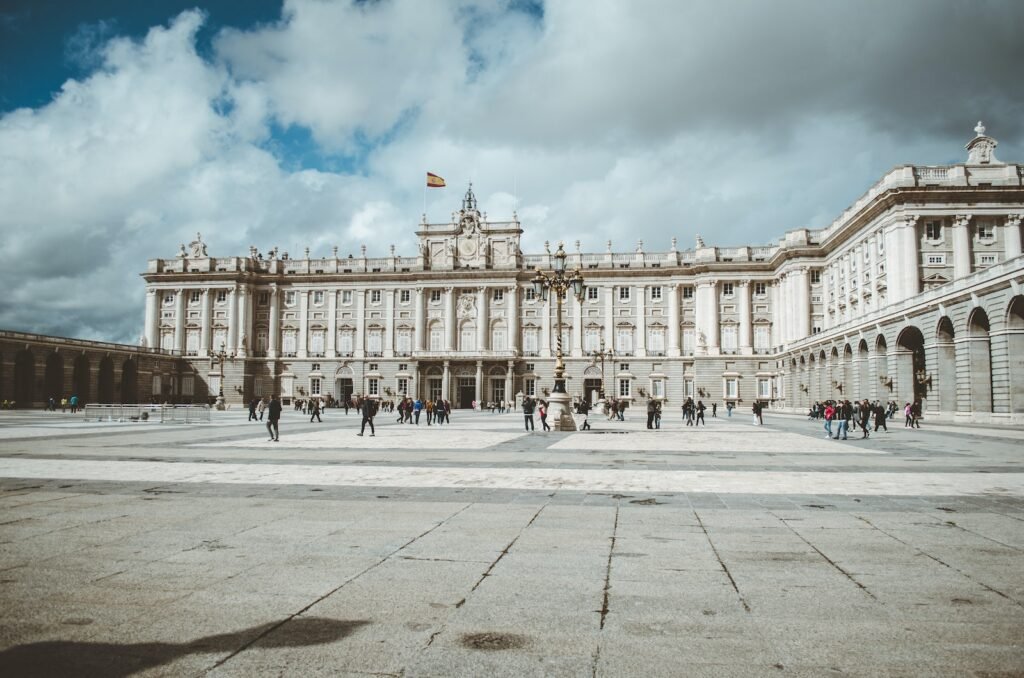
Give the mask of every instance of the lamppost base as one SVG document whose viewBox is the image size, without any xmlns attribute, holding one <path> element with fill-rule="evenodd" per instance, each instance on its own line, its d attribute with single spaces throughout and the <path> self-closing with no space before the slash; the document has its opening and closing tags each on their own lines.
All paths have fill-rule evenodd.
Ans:
<svg viewBox="0 0 1024 678">
<path fill-rule="evenodd" d="M 571 405 L 571 398 L 567 393 L 561 392 L 552 392 L 548 398 L 548 417 L 551 421 L 553 430 L 558 431 L 576 431 L 577 427 L 575 421 L 572 416 Z"/>
</svg>

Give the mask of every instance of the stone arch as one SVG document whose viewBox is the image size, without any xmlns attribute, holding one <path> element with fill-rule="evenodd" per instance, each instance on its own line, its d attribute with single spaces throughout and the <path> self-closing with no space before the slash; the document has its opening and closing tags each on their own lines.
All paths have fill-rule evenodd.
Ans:
<svg viewBox="0 0 1024 678">
<path fill-rule="evenodd" d="M 843 386 L 843 393 L 851 395 L 856 398 L 867 397 L 863 395 L 855 382 L 853 361 L 854 355 L 851 345 L 847 342 L 843 348 L 840 375 L 839 379 Z"/>
<path fill-rule="evenodd" d="M 30 348 L 25 348 L 15 355 L 13 400 L 19 408 L 31 408 L 34 403 L 35 358 Z"/>
<path fill-rule="evenodd" d="M 816 373 L 817 400 L 824 400 L 831 397 L 831 386 L 829 376 L 829 365 L 826 352 L 823 348 L 819 349 Z"/>
<path fill-rule="evenodd" d="M 1011 413 L 1019 413 L 1024 412 L 1024 295 L 1016 295 L 1009 302 L 1006 315 L 1006 327 L 1008 362 L 1009 396 L 1009 409 Z"/>
<path fill-rule="evenodd" d="M 961 404 L 961 408 L 979 412 L 993 412 L 992 386 L 990 323 L 984 308 L 976 307 L 970 313 L 967 320 L 967 335 L 964 339 L 968 358 L 969 389 L 967 402 Z"/>
<path fill-rule="evenodd" d="M 88 357 L 84 352 L 76 357 L 73 365 L 72 388 L 72 395 L 77 395 L 80 406 L 90 400 L 91 378 L 90 372 L 91 368 L 90 362 Z"/>
<path fill-rule="evenodd" d="M 819 362 L 814 351 L 809 356 L 807 363 L 805 388 L 805 392 L 809 402 L 814 402 L 820 399 L 819 384 L 818 385 Z"/>
<path fill-rule="evenodd" d="M 927 385 L 924 381 L 926 374 L 926 361 L 924 345 L 924 337 L 919 328 L 913 325 L 908 325 L 900 331 L 896 341 L 896 348 L 893 353 L 894 383 L 899 403 L 921 401 L 921 411 L 924 412 L 928 394 Z"/>
<path fill-rule="evenodd" d="M 857 354 L 854 361 L 856 364 L 856 386 L 858 394 L 873 399 L 877 397 L 877 384 L 871 379 L 871 368 L 870 353 L 868 343 L 865 338 L 861 338 L 857 345 Z"/>
<path fill-rule="evenodd" d="M 44 384 L 45 388 L 44 398 L 53 398 L 57 404 L 63 396 L 64 386 L 64 364 L 63 357 L 58 351 L 52 351 L 46 355 Z"/>
<path fill-rule="evenodd" d="M 935 336 L 936 354 L 936 364 L 935 369 L 931 376 L 931 387 L 933 392 L 937 392 L 939 403 L 939 410 L 945 412 L 953 412 L 957 409 L 956 396 L 956 362 L 955 331 L 953 321 L 947 316 L 942 316 L 937 323 Z"/>
<path fill-rule="evenodd" d="M 97 399 L 99 403 L 106 404 L 111 404 L 114 400 L 114 368 L 113 361 L 110 356 L 106 356 L 99 362 L 98 385 Z"/>
<path fill-rule="evenodd" d="M 140 402 L 138 395 L 138 376 L 137 361 L 132 358 L 127 358 L 122 365 L 120 389 L 120 403 L 135 403 Z"/>
<path fill-rule="evenodd" d="M 884 400 L 888 400 L 892 398 L 893 381 L 889 371 L 887 351 L 888 352 L 887 342 L 883 334 L 878 334 L 874 343 L 873 359 L 874 373 L 878 381 L 877 392 L 878 398 Z"/>
</svg>

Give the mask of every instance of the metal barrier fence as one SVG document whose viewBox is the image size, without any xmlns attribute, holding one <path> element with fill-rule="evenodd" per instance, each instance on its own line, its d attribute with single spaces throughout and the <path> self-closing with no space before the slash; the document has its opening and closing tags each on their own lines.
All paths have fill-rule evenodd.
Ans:
<svg viewBox="0 0 1024 678">
<path fill-rule="evenodd" d="M 86 404 L 84 412 L 85 421 L 110 422 L 134 422 L 157 421 L 161 423 L 208 423 L 211 419 L 211 409 L 209 405 L 164 405 L 142 404 Z"/>
</svg>

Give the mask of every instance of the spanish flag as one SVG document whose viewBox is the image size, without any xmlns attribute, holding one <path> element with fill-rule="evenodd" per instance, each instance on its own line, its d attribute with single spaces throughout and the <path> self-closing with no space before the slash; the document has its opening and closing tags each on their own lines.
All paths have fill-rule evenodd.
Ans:
<svg viewBox="0 0 1024 678">
<path fill-rule="evenodd" d="M 445 187 L 446 185 L 445 180 L 441 177 L 432 173 L 427 172 L 426 185 L 428 187 Z"/>
</svg>

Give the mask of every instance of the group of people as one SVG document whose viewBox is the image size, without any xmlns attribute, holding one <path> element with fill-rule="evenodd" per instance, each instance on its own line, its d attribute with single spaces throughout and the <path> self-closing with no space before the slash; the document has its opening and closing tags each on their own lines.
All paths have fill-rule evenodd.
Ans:
<svg viewBox="0 0 1024 678">
<path fill-rule="evenodd" d="M 891 417 L 887 408 L 879 401 L 871 402 L 865 399 L 860 401 L 840 400 L 829 400 L 822 403 L 817 403 L 819 416 L 812 417 L 824 419 L 824 428 L 827 438 L 837 440 L 841 439 L 847 440 L 852 421 L 854 433 L 859 428 L 862 433 L 861 439 L 869 438 L 870 434 L 869 427 L 873 423 L 873 432 L 877 432 L 881 428 L 888 433 L 886 420 Z M 835 431 L 832 430 L 835 423 Z"/>
<path fill-rule="evenodd" d="M 434 424 L 441 425 L 445 423 L 450 423 L 451 403 L 447 399 L 438 398 L 433 400 L 407 397 L 403 397 L 397 405 L 398 416 L 395 422 L 419 425 L 421 415 L 425 414 L 427 426 Z"/>
<path fill-rule="evenodd" d="M 59 405 L 62 412 L 66 413 L 70 409 L 71 413 L 76 413 L 84 406 L 80 402 L 78 396 L 73 394 L 69 397 L 62 397 L 58 400 L 55 396 L 50 396 L 44 404 L 44 411 L 56 412 Z M 12 410 L 17 409 L 18 405 L 17 401 L 13 399 L 5 399 L 0 402 L 0 409 L 5 410 Z"/>
</svg>

